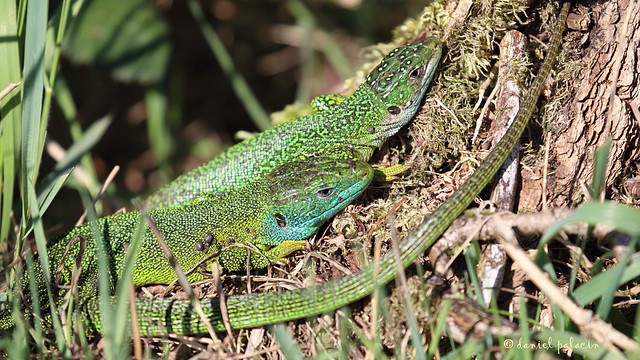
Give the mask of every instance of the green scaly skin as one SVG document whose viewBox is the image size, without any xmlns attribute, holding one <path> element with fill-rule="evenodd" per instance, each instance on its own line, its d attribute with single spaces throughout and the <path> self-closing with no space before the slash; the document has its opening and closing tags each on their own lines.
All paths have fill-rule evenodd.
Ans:
<svg viewBox="0 0 640 360">
<path fill-rule="evenodd" d="M 149 197 L 143 205 L 148 209 L 180 206 L 190 203 L 197 194 L 225 191 L 247 184 L 261 177 L 280 164 L 314 154 L 339 159 L 357 159 L 367 161 L 375 149 L 381 146 L 386 139 L 394 134 L 412 118 L 417 110 L 435 70 L 441 55 L 441 44 L 434 39 L 425 39 L 395 49 L 369 74 L 364 82 L 349 97 L 333 96 L 318 97 L 314 103 L 314 108 L 319 111 L 311 115 L 290 121 L 268 130 L 230 148 L 211 161 L 179 177 Z"/>
<path fill-rule="evenodd" d="M 392 254 L 386 254 L 380 261 L 378 275 L 374 276 L 374 266 L 370 265 L 352 275 L 317 286 L 292 291 L 268 293 L 257 293 L 230 296 L 225 300 L 230 326 L 235 329 L 255 327 L 312 316 L 341 308 L 372 293 L 376 286 L 384 284 L 394 278 L 397 268 Z M 562 34 L 570 3 L 565 3 L 558 19 L 558 24 L 554 32 L 547 56 L 523 104 L 512 125 L 501 140 L 469 179 L 426 220 L 409 234 L 400 244 L 400 252 L 403 266 L 407 267 L 421 254 L 428 249 L 471 202 L 488 183 L 502 164 L 520 136 L 534 109 L 543 86 L 559 51 Z M 140 299 L 137 303 L 139 318 L 140 333 L 158 336 L 169 333 L 182 334 L 205 334 L 207 330 L 192 309 L 189 301 L 172 299 Z M 208 298 L 201 301 L 205 313 L 216 330 L 224 332 L 224 327 L 218 298 Z M 93 329 L 99 331 L 101 327 L 99 302 L 94 299 L 84 304 L 87 324 Z"/>
<path fill-rule="evenodd" d="M 307 238 L 317 231 L 318 227 L 362 193 L 373 179 L 373 169 L 367 162 L 326 158 L 308 158 L 281 165 L 261 179 L 242 188 L 216 195 L 205 195 L 186 207 L 154 210 L 149 214 L 181 268 L 186 271 L 198 266 L 207 256 L 212 255 L 226 270 L 239 271 L 247 268 L 247 248 L 234 245 L 256 246 L 263 253 L 251 252 L 250 267 L 256 269 L 281 261 L 290 253 L 305 248 Z M 127 248 L 142 217 L 138 211 L 102 218 L 71 230 L 47 244 L 47 255 L 52 272 L 63 264 L 58 279 L 52 287 L 56 301 L 61 301 L 71 282 L 73 266 L 80 252 L 81 243 L 85 246 L 81 259 L 82 271 L 78 283 L 79 296 L 81 300 L 95 297 L 98 292 L 98 269 L 94 229 L 98 230 L 107 247 L 111 279 L 121 279 Z M 166 284 L 176 279 L 175 272 L 162 251 L 152 230 L 147 226 L 133 272 L 133 285 L 156 283 Z M 41 303 L 47 301 L 45 278 L 37 256 L 33 261 L 35 278 Z M 10 330 L 13 320 L 9 309 L 0 314 L 0 328 Z M 23 275 L 21 285 L 26 304 L 31 304 L 28 278 Z M 194 281 L 206 278 L 202 273 L 194 271 L 187 278 Z"/>
</svg>

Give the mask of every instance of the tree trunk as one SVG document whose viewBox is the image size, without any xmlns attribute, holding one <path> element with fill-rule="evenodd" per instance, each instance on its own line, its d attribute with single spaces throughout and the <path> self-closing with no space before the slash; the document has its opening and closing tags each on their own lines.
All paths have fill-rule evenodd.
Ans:
<svg viewBox="0 0 640 360">
<path fill-rule="evenodd" d="M 606 177 L 607 196 L 625 200 L 624 178 L 637 173 L 640 132 L 640 118 L 633 114 L 632 107 L 638 108 L 639 98 L 638 78 L 640 70 L 637 60 L 640 51 L 637 46 L 640 39 L 640 3 L 627 0 L 614 0 L 605 2 L 591 2 L 589 10 L 592 23 L 582 39 L 584 68 L 581 78 L 576 79 L 570 101 L 563 105 L 563 116 L 566 122 L 550 139 L 556 139 L 551 145 L 549 184 L 547 194 L 553 205 L 568 205 L 583 198 L 585 187 L 592 184 L 593 163 L 595 151 L 608 140 L 612 139 Z"/>
</svg>

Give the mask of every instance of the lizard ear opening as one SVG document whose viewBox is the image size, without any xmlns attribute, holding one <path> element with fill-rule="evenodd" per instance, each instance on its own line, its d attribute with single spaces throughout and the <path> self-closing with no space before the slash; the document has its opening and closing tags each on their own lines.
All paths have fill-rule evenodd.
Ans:
<svg viewBox="0 0 640 360">
<path fill-rule="evenodd" d="M 281 213 L 276 213 L 275 216 L 276 221 L 279 227 L 283 228 L 287 226 L 287 223 L 285 218 L 284 215 L 280 214 Z"/>
</svg>

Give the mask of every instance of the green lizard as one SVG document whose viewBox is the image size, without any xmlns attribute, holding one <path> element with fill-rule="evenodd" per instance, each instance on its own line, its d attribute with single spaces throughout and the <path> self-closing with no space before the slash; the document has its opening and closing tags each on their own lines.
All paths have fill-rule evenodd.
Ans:
<svg viewBox="0 0 640 360">
<path fill-rule="evenodd" d="M 372 264 L 355 273 L 337 280 L 333 280 L 319 286 L 314 286 L 292 291 L 268 293 L 257 293 L 228 296 L 225 302 L 229 323 L 232 328 L 249 328 L 307 317 L 338 309 L 372 293 L 376 286 L 387 283 L 395 276 L 397 269 L 392 253 L 382 257 L 378 266 L 379 271 L 376 275 Z M 565 21 L 568 13 L 569 3 L 565 3 L 558 18 L 558 24 L 553 34 L 548 54 L 533 83 L 523 105 L 506 134 L 468 180 L 432 214 L 399 244 L 403 267 L 408 266 L 421 254 L 432 245 L 457 216 L 462 212 L 488 183 L 501 165 L 524 129 L 534 109 L 541 91 L 559 51 Z M 171 333 L 180 334 L 206 334 L 206 329 L 191 307 L 189 301 L 172 299 L 138 299 L 139 326 L 141 333 L 156 335 Z M 216 330 L 223 331 L 224 327 L 218 298 L 209 298 L 201 300 L 204 310 Z M 101 331 L 100 302 L 96 299 L 91 299 L 84 304 L 83 314 L 90 329 Z"/>
<path fill-rule="evenodd" d="M 278 166 L 263 178 L 244 187 L 217 195 L 205 195 L 186 207 L 154 210 L 148 213 L 183 270 L 195 268 L 209 255 L 213 255 L 224 269 L 237 271 L 246 269 L 247 248 L 255 245 L 262 253 L 251 252 L 250 268 L 263 268 L 284 258 L 287 254 L 305 247 L 306 241 L 324 222 L 362 193 L 373 179 L 373 169 L 368 163 L 358 160 L 339 160 L 328 158 L 307 158 Z M 143 215 L 135 211 L 102 218 L 90 223 L 77 227 L 46 244 L 50 268 L 57 269 L 54 298 L 61 300 L 71 284 L 72 270 L 77 257 L 81 256 L 82 271 L 77 284 L 80 300 L 97 296 L 98 265 L 96 259 L 97 245 L 93 231 L 97 228 L 105 243 L 109 257 L 110 279 L 121 279 L 127 247 Z M 152 230 L 147 227 L 133 273 L 133 284 L 168 283 L 176 279 L 175 272 L 164 255 Z M 45 278 L 38 259 L 34 259 L 34 277 L 40 295 L 46 294 Z M 0 314 L 0 327 L 6 330 L 12 326 L 11 311 L 7 310 Z M 31 304 L 28 277 L 22 276 L 21 288 L 27 304 Z M 205 277 L 200 272 L 193 272 L 187 277 L 191 282 Z M 247 247 L 232 246 L 241 244 Z"/>
<path fill-rule="evenodd" d="M 327 95 L 319 97 L 312 104 L 318 111 L 314 114 L 290 121 L 270 129 L 232 147 L 211 161 L 179 177 L 150 196 L 143 205 L 148 209 L 186 205 L 193 200 L 195 195 L 229 190 L 256 180 L 280 164 L 314 154 L 339 159 L 358 159 L 368 161 L 376 147 L 380 147 L 387 138 L 394 134 L 413 117 L 423 97 L 441 56 L 441 45 L 435 39 L 425 39 L 398 48 L 387 54 L 381 63 L 367 76 L 365 81 L 349 96 Z"/>
</svg>

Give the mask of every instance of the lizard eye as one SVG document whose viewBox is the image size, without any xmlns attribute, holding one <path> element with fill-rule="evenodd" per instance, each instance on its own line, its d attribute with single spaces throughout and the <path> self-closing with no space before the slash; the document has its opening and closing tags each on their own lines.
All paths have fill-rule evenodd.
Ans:
<svg viewBox="0 0 640 360">
<path fill-rule="evenodd" d="M 420 77 L 422 73 L 422 68 L 418 67 L 416 68 L 415 68 L 410 72 L 409 77 L 411 79 L 416 79 Z"/>
<path fill-rule="evenodd" d="M 287 226 L 287 223 L 285 218 L 284 215 L 280 214 L 281 213 L 276 213 L 275 216 L 276 221 L 279 227 L 283 228 Z"/>
<path fill-rule="evenodd" d="M 395 106 L 389 106 L 387 109 L 388 112 L 395 115 L 399 114 L 401 111 L 401 109 L 399 107 L 394 105 Z"/>
<path fill-rule="evenodd" d="M 320 199 L 324 199 L 332 195 L 334 191 L 334 188 L 327 188 L 319 190 L 316 194 L 316 197 Z"/>
</svg>

